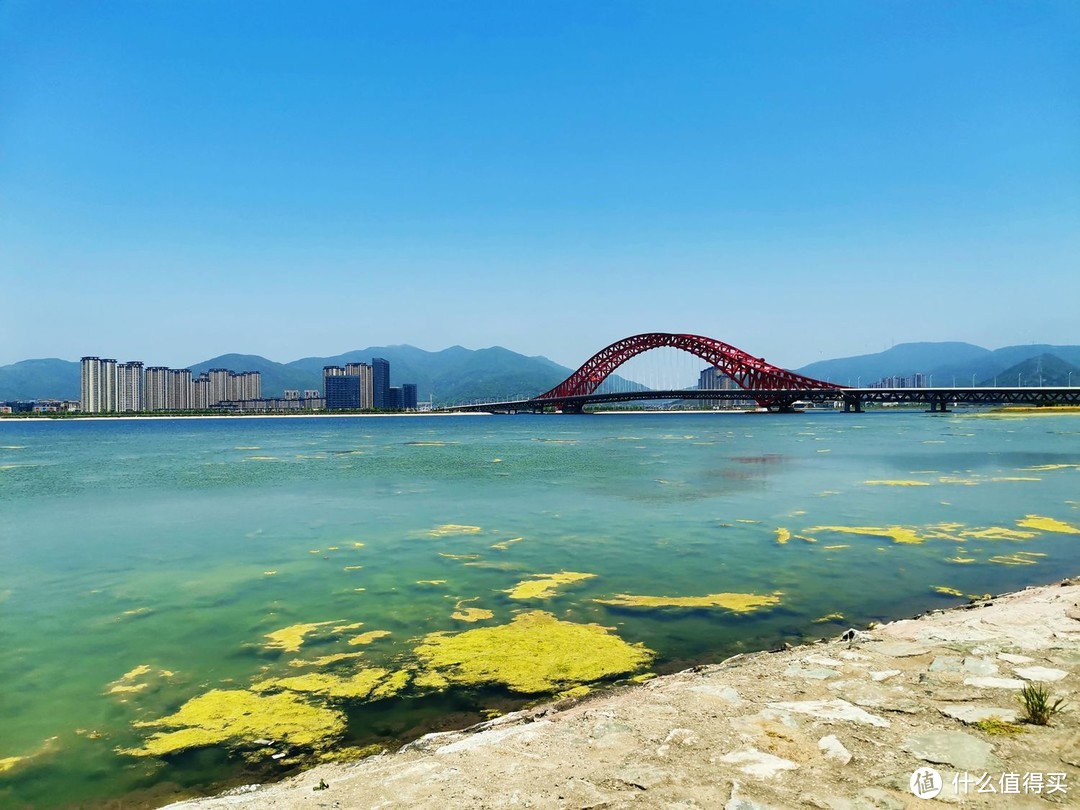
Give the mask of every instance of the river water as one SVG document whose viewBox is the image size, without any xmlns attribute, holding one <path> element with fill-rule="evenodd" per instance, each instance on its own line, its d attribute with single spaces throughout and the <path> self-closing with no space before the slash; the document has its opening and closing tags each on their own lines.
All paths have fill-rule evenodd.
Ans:
<svg viewBox="0 0 1080 810">
<path fill-rule="evenodd" d="M 0 421 L 0 804 L 6 807 L 145 806 L 287 774 L 341 747 L 396 743 L 437 728 L 462 726 L 578 685 L 571 661 L 548 687 L 526 687 L 519 676 L 459 677 L 466 666 L 443 668 L 420 648 L 433 639 L 473 639 L 499 647 L 503 636 L 461 635 L 538 615 L 559 631 L 581 627 L 653 656 L 600 675 L 605 682 L 722 659 L 736 652 L 815 638 L 1080 571 L 1080 417 L 1071 414 L 1029 415 L 810 412 L 802 415 L 650 414 L 567 416 L 78 420 Z M 174 733 L 210 734 L 208 720 L 154 724 L 210 694 L 263 700 L 274 694 L 340 722 L 310 747 L 299 733 L 271 725 L 240 729 L 227 712 L 216 741 L 180 745 Z M 361 669 L 383 684 L 382 692 L 345 694 L 342 685 Z M 150 754 L 153 740 L 173 749 Z"/>
</svg>

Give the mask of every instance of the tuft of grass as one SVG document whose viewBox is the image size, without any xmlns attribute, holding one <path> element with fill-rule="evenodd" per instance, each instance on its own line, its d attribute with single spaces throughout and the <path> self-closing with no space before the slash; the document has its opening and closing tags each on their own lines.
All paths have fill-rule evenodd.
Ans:
<svg viewBox="0 0 1080 810">
<path fill-rule="evenodd" d="M 1023 721 L 1031 724 L 1044 726 L 1049 724 L 1051 718 L 1064 707 L 1064 698 L 1059 698 L 1051 703 L 1053 697 L 1042 683 L 1028 683 L 1023 688 L 1019 696 L 1026 713 Z"/>
<path fill-rule="evenodd" d="M 992 716 L 974 723 L 975 726 L 985 733 L 995 736 L 1010 736 L 1020 734 L 1024 732 L 1023 727 L 1017 724 L 1006 721 L 999 717 Z"/>
</svg>

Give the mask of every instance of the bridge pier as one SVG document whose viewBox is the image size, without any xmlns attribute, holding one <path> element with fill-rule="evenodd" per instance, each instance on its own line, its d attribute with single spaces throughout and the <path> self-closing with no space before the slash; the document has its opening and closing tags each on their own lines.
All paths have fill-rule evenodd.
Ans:
<svg viewBox="0 0 1080 810">
<path fill-rule="evenodd" d="M 948 405 L 948 400 L 945 398 L 934 398 L 930 400 L 930 413 L 940 412 L 945 413 L 949 412 Z"/>
<path fill-rule="evenodd" d="M 845 396 L 843 409 L 845 413 L 855 412 L 856 413 L 863 413 L 862 401 L 861 397 L 855 396 L 856 397 Z"/>
</svg>

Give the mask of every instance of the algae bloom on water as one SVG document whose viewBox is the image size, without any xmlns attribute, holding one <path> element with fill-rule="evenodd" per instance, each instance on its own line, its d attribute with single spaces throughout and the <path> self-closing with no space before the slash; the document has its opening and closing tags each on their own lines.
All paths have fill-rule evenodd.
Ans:
<svg viewBox="0 0 1080 810">
<path fill-rule="evenodd" d="M 594 578 L 597 574 L 563 571 L 552 574 L 543 574 L 535 575 L 532 579 L 523 581 L 505 592 L 512 599 L 523 599 L 548 598 L 554 595 L 556 591 L 561 585 L 568 584 Z"/>
<path fill-rule="evenodd" d="M 534 694 L 560 691 L 577 685 L 633 672 L 652 660 L 654 653 L 640 644 L 629 643 L 602 626 L 561 621 L 546 611 L 533 611 L 520 614 L 509 624 L 452 634 L 443 632 L 429 634 L 415 650 L 416 656 L 427 670 L 437 673 L 451 683 L 476 686 L 499 684 L 517 692 Z"/>
<path fill-rule="evenodd" d="M 766 595 L 739 593 L 718 593 L 701 596 L 678 597 L 618 594 L 609 599 L 599 599 L 593 600 L 600 604 L 622 607 L 663 608 L 722 608 L 738 613 L 750 612 L 763 607 L 771 607 L 780 603 L 780 596 L 776 594 Z"/>
<path fill-rule="evenodd" d="M 288 692 L 263 696 L 247 690 L 223 690 L 215 689 L 188 701 L 175 713 L 157 720 L 134 723 L 137 728 L 165 728 L 174 730 L 153 733 L 145 742 L 142 748 L 122 749 L 121 753 L 137 756 L 165 756 L 193 748 L 222 744 L 240 744 L 260 738 L 271 738 L 297 747 L 316 748 L 341 735 L 345 729 L 344 714 L 330 708 L 313 706 L 297 696 Z"/>
</svg>

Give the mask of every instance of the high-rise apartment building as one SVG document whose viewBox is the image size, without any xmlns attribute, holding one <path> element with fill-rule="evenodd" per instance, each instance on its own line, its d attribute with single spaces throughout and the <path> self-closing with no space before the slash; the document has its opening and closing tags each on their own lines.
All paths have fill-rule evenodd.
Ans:
<svg viewBox="0 0 1080 810">
<path fill-rule="evenodd" d="M 390 370 L 390 362 L 382 358 L 373 358 L 371 362 L 373 386 L 373 407 L 380 410 L 389 408 Z"/>
<path fill-rule="evenodd" d="M 165 367 L 149 367 L 145 369 L 144 388 L 144 411 L 162 411 L 166 409 L 167 405 L 168 377 L 169 369 Z"/>
<path fill-rule="evenodd" d="M 362 409 L 369 409 L 373 408 L 373 371 L 371 365 L 363 363 L 350 363 L 345 366 L 345 374 L 359 377 L 360 395 L 360 403 L 359 407 Z"/>
<path fill-rule="evenodd" d="M 143 363 L 139 361 L 131 361 L 117 365 L 117 410 L 123 412 L 137 412 L 143 410 L 144 386 L 144 376 Z"/>
<path fill-rule="evenodd" d="M 113 359 L 105 359 L 89 356 L 81 358 L 80 371 L 80 408 L 85 412 L 91 413 L 114 412 L 118 410 L 117 387 L 117 361 Z"/>
<path fill-rule="evenodd" d="M 207 395 L 208 399 L 208 403 L 207 407 L 213 407 L 222 402 L 230 399 L 229 384 L 228 386 L 230 373 L 229 369 L 218 368 L 208 370 L 209 386 Z"/>
<path fill-rule="evenodd" d="M 165 410 L 189 410 L 194 408 L 194 392 L 192 375 L 190 369 L 168 369 Z"/>
<path fill-rule="evenodd" d="M 327 410 L 356 410 L 360 408 L 360 378 L 355 375 L 346 375 L 332 375 L 324 378 L 325 397 Z"/>
</svg>

